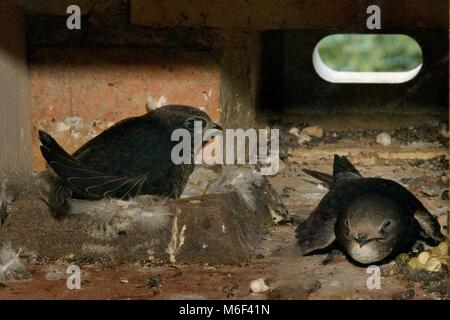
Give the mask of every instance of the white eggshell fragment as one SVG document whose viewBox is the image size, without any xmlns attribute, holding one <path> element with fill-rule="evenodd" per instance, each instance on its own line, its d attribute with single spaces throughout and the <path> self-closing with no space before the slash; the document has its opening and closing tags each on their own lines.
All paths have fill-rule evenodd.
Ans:
<svg viewBox="0 0 450 320">
<path fill-rule="evenodd" d="M 388 133 L 384 132 L 383 132 L 379 134 L 378 134 L 376 138 L 376 142 L 384 146 L 388 146 L 392 143 L 392 139 L 390 135 Z"/>
<path fill-rule="evenodd" d="M 250 282 L 250 290 L 254 293 L 263 293 L 268 291 L 269 289 L 270 291 L 270 287 L 267 286 L 264 280 L 265 279 L 259 278 L 261 279 L 257 279 Z"/>
<path fill-rule="evenodd" d="M 419 263 L 422 265 L 425 265 L 428 261 L 430 258 L 430 254 L 428 252 L 424 251 L 419 254 L 417 258 Z"/>
</svg>

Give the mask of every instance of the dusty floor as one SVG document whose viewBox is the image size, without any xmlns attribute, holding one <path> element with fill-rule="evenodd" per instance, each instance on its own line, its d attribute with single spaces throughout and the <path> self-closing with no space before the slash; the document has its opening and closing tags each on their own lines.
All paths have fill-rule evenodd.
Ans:
<svg viewBox="0 0 450 320">
<path fill-rule="evenodd" d="M 390 130 L 394 142 L 389 146 L 381 146 L 374 141 L 379 131 L 362 130 L 334 132 L 325 128 L 325 135 L 321 138 L 315 138 L 301 146 L 296 145 L 296 137 L 286 133 L 291 126 L 287 126 L 281 142 L 285 147 L 283 155 L 282 172 L 269 179 L 292 214 L 293 222 L 275 227 L 258 248 L 252 260 L 240 266 L 194 266 L 180 265 L 158 266 L 135 264 L 112 266 L 98 264 L 82 266 L 82 282 L 80 290 L 68 290 L 66 286 L 66 269 L 69 263 L 56 263 L 49 265 L 27 265 L 32 275 L 30 279 L 20 282 L 6 281 L 0 288 L 0 299 L 238 299 L 446 299 L 448 294 L 448 281 L 440 279 L 405 280 L 401 272 L 390 271 L 395 264 L 394 262 L 382 267 L 381 288 L 369 290 L 366 283 L 369 276 L 366 269 L 352 265 L 342 255 L 325 264 L 326 253 L 302 258 L 297 255 L 293 236 L 295 225 L 306 218 L 310 211 L 327 191 L 318 182 L 301 172 L 301 168 L 309 168 L 326 172 L 331 172 L 333 152 L 347 155 L 363 175 L 390 178 L 402 183 L 412 191 L 439 220 L 442 226 L 447 226 L 448 196 L 448 183 L 447 140 L 438 135 L 440 124 L 433 123 L 422 127 Z M 249 282 L 258 278 L 264 278 L 271 289 L 263 294 L 250 293 Z"/>
</svg>

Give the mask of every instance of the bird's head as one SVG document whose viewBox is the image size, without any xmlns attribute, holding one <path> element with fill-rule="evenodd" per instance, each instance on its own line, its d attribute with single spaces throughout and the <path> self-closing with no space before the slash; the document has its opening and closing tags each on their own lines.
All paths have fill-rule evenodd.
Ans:
<svg viewBox="0 0 450 320">
<path fill-rule="evenodd" d="M 211 142 L 212 142 L 217 135 L 221 135 L 222 127 L 213 121 L 207 113 L 197 108 L 183 105 L 167 105 L 150 112 L 151 116 L 161 123 L 165 123 L 167 128 L 172 134 L 179 129 L 183 129 L 190 134 L 191 142 L 191 148 L 190 148 L 192 157 L 201 155 L 204 147 Z M 196 143 L 197 141 L 201 143 Z"/>
<path fill-rule="evenodd" d="M 347 253 L 352 259 L 361 264 L 369 264 L 379 262 L 385 259 L 393 252 L 399 237 L 399 230 L 403 222 L 402 217 L 398 210 L 397 206 L 388 199 L 375 196 L 370 196 L 353 201 L 339 218 L 336 225 L 336 236 L 339 242 L 344 246 Z"/>
</svg>

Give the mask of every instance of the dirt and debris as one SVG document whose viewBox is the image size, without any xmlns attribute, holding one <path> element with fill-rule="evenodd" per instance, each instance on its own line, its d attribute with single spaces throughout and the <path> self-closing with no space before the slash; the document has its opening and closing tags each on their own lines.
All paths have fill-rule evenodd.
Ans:
<svg viewBox="0 0 450 320">
<path fill-rule="evenodd" d="M 436 197 L 440 195 L 448 188 L 448 184 L 444 183 L 441 177 L 420 176 L 416 178 L 404 178 L 400 180 L 401 183 L 408 186 L 409 190 L 415 194 L 426 197 Z"/>
<path fill-rule="evenodd" d="M 71 263 L 70 259 L 53 262 L 43 259 L 28 259 L 27 269 L 32 275 L 32 280 L 27 282 L 3 281 L 4 287 L 0 291 L 0 299 L 22 298 L 95 299 L 352 299 L 448 299 L 447 265 L 441 261 L 441 271 L 430 271 L 411 268 L 407 263 L 425 252 L 430 252 L 427 262 L 433 257 L 431 253 L 435 249 L 419 242 L 408 255 L 408 260 L 399 258 L 381 267 L 380 289 L 369 289 L 367 285 L 368 274 L 366 269 L 353 265 L 337 250 L 332 252 L 303 257 L 298 255 L 293 234 L 297 224 L 305 219 L 327 191 L 323 185 L 303 173 L 301 169 L 308 168 L 327 172 L 331 171 L 332 153 L 342 149 L 364 176 L 378 176 L 398 181 L 413 192 L 438 219 L 442 226 L 443 232 L 447 232 L 448 194 L 448 153 L 445 143 L 432 144 L 433 137 L 437 137 L 439 125 L 413 129 L 405 128 L 391 131 L 377 130 L 330 131 L 324 127 L 322 138 L 311 136 L 311 140 L 300 147 L 296 134 L 292 134 L 292 130 L 299 135 L 307 127 L 314 127 L 314 124 L 297 124 L 282 127 L 280 147 L 284 148 L 283 169 L 280 173 L 267 179 L 289 211 L 284 224 L 272 227 L 270 231 L 257 246 L 251 259 L 240 265 L 178 264 L 159 264 L 153 255 L 137 263 L 96 263 L 86 261 L 80 265 L 83 272 L 82 290 L 66 290 L 66 268 Z M 205 192 L 207 185 L 200 181 L 209 179 L 205 172 L 198 172 L 198 181 L 191 184 L 188 193 Z M 397 145 L 424 141 L 431 144 L 420 144 L 415 151 L 404 156 Z M 376 143 L 376 135 L 385 131 L 392 136 L 392 145 L 380 146 Z M 259 293 L 250 291 L 252 281 L 260 280 L 256 286 Z M 388 158 L 381 156 L 383 152 L 389 152 Z M 421 156 L 430 153 L 430 158 Z M 420 136 L 423 140 L 413 141 Z"/>
<path fill-rule="evenodd" d="M 161 279 L 157 277 L 155 278 L 149 278 L 145 281 L 145 285 L 150 288 L 153 288 L 162 286 L 163 283 Z"/>
<path fill-rule="evenodd" d="M 444 132 L 448 132 L 448 123 L 443 123 L 433 122 L 429 124 L 413 127 L 394 129 L 387 132 L 381 129 L 360 129 L 336 131 L 325 130 L 317 126 L 311 126 L 306 123 L 302 123 L 298 126 L 293 123 L 284 123 L 274 122 L 274 127 L 280 129 L 280 138 L 283 137 L 279 144 L 289 148 L 296 148 L 303 144 L 310 146 L 317 146 L 320 144 L 333 144 L 343 140 L 366 141 L 372 146 L 378 143 L 383 145 L 388 146 L 394 143 L 405 146 L 411 145 L 416 147 L 433 145 L 437 147 L 449 147 L 448 139 Z M 300 145 L 299 138 L 302 132 L 305 134 Z M 316 132 L 319 134 L 306 134 L 305 132 Z"/>
<path fill-rule="evenodd" d="M 226 292 L 226 297 L 229 298 L 231 298 L 235 296 L 235 293 L 238 288 L 239 290 L 239 284 L 235 283 L 229 283 L 231 284 L 226 284 L 222 289 L 225 294 Z"/>
<path fill-rule="evenodd" d="M 413 289 L 407 289 L 407 290 L 395 293 L 392 295 L 392 299 L 395 300 L 408 300 L 412 299 L 415 295 L 415 290 Z"/>
<path fill-rule="evenodd" d="M 446 156 L 441 155 L 430 159 L 425 160 L 421 159 L 409 159 L 405 161 L 405 165 L 409 165 L 415 167 L 421 168 L 432 171 L 440 171 L 444 170 L 444 171 L 448 172 L 449 166 L 449 162 Z"/>
<path fill-rule="evenodd" d="M 413 251 L 409 253 L 403 253 L 396 258 L 394 268 L 398 268 L 397 274 L 401 274 L 404 279 L 412 281 L 428 283 L 436 281 L 442 281 L 447 277 L 448 271 L 449 254 L 448 249 L 448 245 L 445 241 L 436 246 L 426 249 L 424 245 L 415 252 Z"/>
<path fill-rule="evenodd" d="M 435 247 L 428 247 L 422 244 L 409 253 L 404 253 L 398 256 L 395 260 L 386 265 L 382 266 L 382 272 L 383 276 L 393 279 L 398 279 L 405 282 L 405 287 L 411 287 L 418 288 L 431 296 L 432 299 L 447 299 L 449 292 L 447 283 L 448 279 L 448 244 L 444 242 Z M 394 293 L 392 299 L 402 300 L 409 299 L 413 297 L 410 289 Z M 432 264 L 433 268 L 429 268 L 429 263 L 433 259 L 439 262 L 439 269 L 436 264 Z"/>
</svg>

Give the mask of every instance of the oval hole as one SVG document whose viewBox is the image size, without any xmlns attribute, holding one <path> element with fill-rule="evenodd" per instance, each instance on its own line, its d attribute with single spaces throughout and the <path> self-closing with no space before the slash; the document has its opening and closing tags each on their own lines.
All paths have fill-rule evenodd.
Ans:
<svg viewBox="0 0 450 320">
<path fill-rule="evenodd" d="M 319 41 L 316 46 L 313 53 L 313 63 L 315 70 L 320 77 L 327 81 L 335 83 L 404 83 L 414 78 L 419 72 L 422 66 L 422 51 L 418 43 L 410 37 L 405 35 L 387 34 L 334 34 L 326 37 Z"/>
</svg>

